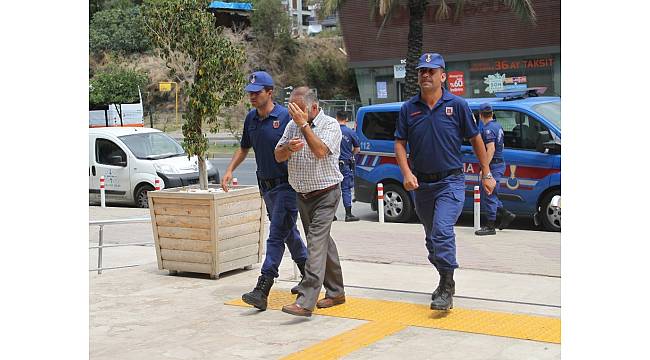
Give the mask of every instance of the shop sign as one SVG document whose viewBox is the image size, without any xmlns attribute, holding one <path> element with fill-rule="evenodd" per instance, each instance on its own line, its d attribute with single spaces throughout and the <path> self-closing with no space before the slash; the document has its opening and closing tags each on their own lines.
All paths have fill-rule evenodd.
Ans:
<svg viewBox="0 0 650 360">
<path fill-rule="evenodd" d="M 550 57 L 548 58 L 540 58 L 517 60 L 502 60 L 504 59 L 487 61 L 473 62 L 470 67 L 470 72 L 484 72 L 493 71 L 516 70 L 524 70 L 548 68 L 552 67 L 554 62 L 554 58 Z"/>
<path fill-rule="evenodd" d="M 397 79 L 405 78 L 406 71 L 404 63 L 399 65 L 394 65 L 394 78 Z"/>
<path fill-rule="evenodd" d="M 503 91 L 505 89 L 504 85 L 506 74 L 501 74 L 497 73 L 489 75 L 484 78 L 484 82 L 487 86 L 485 92 L 492 94 L 499 91 Z"/>
<path fill-rule="evenodd" d="M 448 80 L 449 90 L 452 94 L 457 95 L 462 95 L 465 93 L 464 78 L 464 71 L 450 71 L 448 74 Z"/>
</svg>

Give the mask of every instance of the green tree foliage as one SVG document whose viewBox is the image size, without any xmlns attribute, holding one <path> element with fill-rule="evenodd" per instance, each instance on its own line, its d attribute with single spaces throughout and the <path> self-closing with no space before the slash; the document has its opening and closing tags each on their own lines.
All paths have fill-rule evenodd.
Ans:
<svg viewBox="0 0 650 360">
<path fill-rule="evenodd" d="M 208 147 L 207 139 L 202 132 L 202 123 L 211 124 L 210 131 L 217 131 L 221 124 L 220 111 L 224 108 L 236 105 L 243 96 L 243 89 L 246 79 L 241 70 L 245 62 L 245 52 L 239 44 L 234 43 L 222 33 L 222 28 L 215 28 L 213 15 L 206 11 L 209 4 L 209 0 L 146 0 L 143 10 L 146 31 L 160 56 L 166 61 L 172 76 L 176 76 L 179 70 L 193 73 L 192 77 L 183 78 L 181 82 L 188 99 L 186 108 L 185 121 L 182 128 L 184 139 L 182 144 L 189 156 L 197 155 L 199 162 L 199 181 L 201 189 L 207 189 L 207 170 L 205 164 L 205 157 Z"/>
<path fill-rule="evenodd" d="M 94 105 L 106 105 L 115 104 L 121 121 L 123 120 L 122 113 L 121 104 L 128 103 L 134 103 L 139 101 L 139 89 L 144 88 L 148 81 L 148 77 L 144 74 L 134 70 L 114 66 L 98 72 L 95 75 L 90 81 L 89 96 L 90 103 Z"/>
<path fill-rule="evenodd" d="M 258 67 L 273 70 L 277 66 L 279 71 L 284 71 L 290 67 L 292 61 L 291 56 L 296 54 L 297 48 L 297 43 L 291 36 L 291 29 L 289 17 L 280 0 L 253 0 L 255 10 L 251 17 L 251 26 L 254 37 L 255 47 L 259 49 L 259 64 L 254 64 Z"/>
<path fill-rule="evenodd" d="M 356 94 L 356 84 L 353 72 L 347 68 L 347 62 L 344 56 L 339 56 L 331 50 L 311 57 L 305 65 L 306 80 L 309 85 L 318 89 L 319 97 L 323 99 L 331 99 L 357 97 L 351 94 Z"/>
<path fill-rule="evenodd" d="M 143 24 L 139 6 L 134 6 L 128 7 L 118 6 L 111 9 L 98 11 L 94 14 L 90 24 L 89 34 L 90 48 L 93 52 L 111 50 L 126 53 L 141 52 L 150 49 L 150 42 L 143 30 Z"/>
</svg>

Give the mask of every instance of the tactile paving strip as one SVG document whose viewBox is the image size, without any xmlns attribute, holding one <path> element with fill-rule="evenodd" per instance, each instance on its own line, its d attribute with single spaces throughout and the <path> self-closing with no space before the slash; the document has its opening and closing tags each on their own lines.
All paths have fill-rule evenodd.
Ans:
<svg viewBox="0 0 650 360">
<path fill-rule="evenodd" d="M 346 296 L 346 303 L 326 309 L 316 309 L 313 314 L 372 321 L 350 331 L 324 341 L 302 351 L 307 351 L 324 346 L 333 347 L 331 341 L 342 344 L 337 348 L 350 350 L 340 355 L 330 355 L 330 358 L 336 358 L 360 348 L 409 326 L 414 326 L 505 337 L 560 344 L 561 340 L 561 320 L 557 318 L 457 308 L 447 311 L 432 311 L 427 305 L 390 301 L 350 297 Z M 268 309 L 281 310 L 282 306 L 294 302 L 295 296 L 288 292 L 272 291 L 269 296 L 268 303 Z M 366 330 L 369 335 L 368 339 L 375 339 L 370 342 L 360 340 L 345 344 L 341 342 L 346 338 L 351 338 L 349 333 L 356 335 L 363 334 Z M 228 305 L 249 306 L 239 299 L 225 303 Z"/>
<path fill-rule="evenodd" d="M 310 347 L 282 358 L 282 360 L 302 360 L 306 359 L 315 360 L 337 359 L 371 344 L 408 327 L 407 325 L 394 322 L 374 321 L 359 326 L 350 330 L 320 342 Z"/>
</svg>

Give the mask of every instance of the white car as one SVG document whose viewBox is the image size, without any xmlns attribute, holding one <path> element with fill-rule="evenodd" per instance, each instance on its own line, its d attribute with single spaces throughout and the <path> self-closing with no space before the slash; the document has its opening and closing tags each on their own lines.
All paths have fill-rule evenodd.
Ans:
<svg viewBox="0 0 650 360">
<path fill-rule="evenodd" d="M 105 188 L 106 202 L 114 202 L 131 203 L 142 208 L 148 207 L 147 191 L 154 190 L 156 177 L 161 179 L 161 189 L 185 186 L 198 183 L 199 178 L 197 157 L 188 158 L 180 144 L 166 134 L 156 129 L 137 127 L 104 127 L 102 128 L 89 128 L 89 198 L 91 202 L 100 202 L 99 182 L 102 175 L 105 179 Z M 219 174 L 216 168 L 210 161 L 206 161 L 209 183 L 219 183 Z"/>
</svg>

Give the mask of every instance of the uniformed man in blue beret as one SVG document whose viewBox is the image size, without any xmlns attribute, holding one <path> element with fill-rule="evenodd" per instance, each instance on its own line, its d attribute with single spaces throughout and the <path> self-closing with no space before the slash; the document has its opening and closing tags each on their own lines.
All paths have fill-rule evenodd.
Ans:
<svg viewBox="0 0 650 360">
<path fill-rule="evenodd" d="M 342 198 L 346 214 L 345 217 L 345 222 L 350 222 L 359 221 L 359 218 L 352 214 L 351 190 L 354 186 L 354 165 L 355 167 L 354 157 L 360 150 L 360 146 L 358 138 L 352 129 L 347 126 L 348 115 L 346 111 L 341 110 L 336 113 L 336 118 L 340 126 L 342 137 L 340 146 L 339 169 L 344 178 L 341 185 Z"/>
<path fill-rule="evenodd" d="M 436 53 L 426 53 L 421 56 L 417 67 L 418 75 L 419 93 L 405 102 L 401 107 L 395 133 L 395 153 L 403 178 L 404 188 L 409 191 L 414 190 L 415 205 L 416 211 L 424 227 L 426 247 L 429 253 L 428 258 L 440 275 L 439 283 L 432 295 L 431 310 L 448 310 L 453 307 L 453 296 L 455 292 L 454 271 L 457 267 L 454 226 L 461 214 L 465 197 L 465 185 L 461 149 L 463 138 L 469 138 L 478 159 L 483 173 L 482 180 L 488 194 L 495 188 L 495 181 L 490 173 L 486 150 L 467 102 L 463 98 L 453 95 L 442 86 L 446 79 L 444 58 Z M 407 143 L 411 149 L 407 159 Z"/>
<path fill-rule="evenodd" d="M 495 229 L 497 226 L 501 230 L 509 225 L 514 220 L 516 216 L 503 207 L 502 203 L 497 196 L 499 183 L 505 171 L 505 164 L 503 156 L 504 140 L 504 133 L 500 124 L 494 120 L 492 106 L 488 103 L 482 103 L 479 108 L 480 123 L 484 125 L 480 127 L 482 139 L 485 145 L 491 173 L 495 180 L 497 185 L 493 192 L 489 196 L 481 185 L 481 203 L 486 211 L 487 215 L 487 220 L 484 226 L 474 233 L 480 236 L 497 234 Z"/>
<path fill-rule="evenodd" d="M 274 85 L 273 78 L 265 71 L 256 71 L 249 76 L 249 82 L 245 88 L 253 109 L 246 115 L 240 146 L 234 155 L 221 181 L 222 188 L 227 191 L 235 170 L 246 157 L 251 146 L 254 150 L 257 167 L 256 173 L 260 190 L 263 196 L 270 222 L 269 233 L 266 245 L 266 255 L 257 284 L 251 292 L 242 295 L 242 301 L 261 310 L 267 309 L 267 299 L 275 278 L 279 276 L 278 270 L 283 256 L 286 244 L 303 277 L 307 255 L 307 251 L 296 226 L 297 215 L 298 211 L 296 193 L 288 182 L 287 162 L 276 162 L 274 155 L 275 146 L 282 136 L 287 125 L 291 120 L 288 109 L 272 101 Z M 293 287 L 292 293 L 297 293 L 297 287 Z"/>
</svg>

